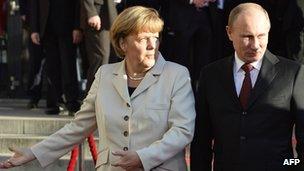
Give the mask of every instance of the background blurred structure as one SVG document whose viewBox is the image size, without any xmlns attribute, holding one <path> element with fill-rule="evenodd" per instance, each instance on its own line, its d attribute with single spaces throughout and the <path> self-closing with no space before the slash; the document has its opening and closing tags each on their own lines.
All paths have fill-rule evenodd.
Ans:
<svg viewBox="0 0 304 171">
<path fill-rule="evenodd" d="M 1 65 L 0 74 L 2 83 L 0 92 L 1 96 L 15 97 L 18 93 L 19 94 L 23 92 L 21 88 L 22 84 L 21 64 L 22 40 L 22 25 L 20 17 L 19 8 L 19 4 L 18 0 L 1 0 L 1 10 L 0 14 L 1 18 L 0 41 L 1 44 L 0 49 L 1 53 L 0 67 Z"/>
</svg>

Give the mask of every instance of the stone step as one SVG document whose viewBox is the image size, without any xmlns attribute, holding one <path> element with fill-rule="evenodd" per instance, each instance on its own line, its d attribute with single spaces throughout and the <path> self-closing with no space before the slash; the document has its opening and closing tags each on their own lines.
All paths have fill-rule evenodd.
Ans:
<svg viewBox="0 0 304 171">
<path fill-rule="evenodd" d="M 74 118 L 67 115 L 67 112 L 62 111 L 59 115 L 44 115 L 45 100 L 40 103 L 40 108 L 32 110 L 28 110 L 26 107 L 28 100 L 18 99 L 0 99 L 0 161 L 5 160 L 13 154 L 8 150 L 8 147 L 28 147 L 36 143 L 41 141 L 49 135 L 55 132 L 64 126 L 65 124 L 70 122 Z M 66 171 L 69 161 L 70 157 L 70 153 L 69 153 L 51 165 L 46 168 L 41 168 L 37 161 L 34 161 L 22 166 L 11 169 L 9 171 Z M 89 148 L 86 141 L 83 146 L 85 161 L 84 165 L 85 171 L 94 171 L 94 165 L 91 156 L 89 152 Z M 98 138 L 95 138 L 96 146 L 98 143 Z"/>
<path fill-rule="evenodd" d="M 47 137 L 47 136 L 34 135 L 30 134 L 0 134 L 0 155 L 5 154 L 9 154 L 10 152 L 8 149 L 8 147 L 18 147 L 20 148 L 25 147 L 29 147 L 41 141 Z M 89 148 L 88 143 L 89 142 L 85 141 L 83 146 L 85 157 L 85 158 L 90 159 L 91 159 L 91 156 Z M 98 144 L 98 138 L 95 138 L 96 147 Z M 70 154 L 65 155 L 69 158 Z"/>
<path fill-rule="evenodd" d="M 0 134 L 28 134 L 45 135 L 49 135 L 55 132 L 71 121 L 72 117 L 64 116 L 52 116 L 42 115 L 40 116 L 0 116 Z"/>
<path fill-rule="evenodd" d="M 18 99 L 10 98 L 12 99 L 6 98 L 1 98 L 0 101 L 1 107 L 13 107 L 15 108 L 26 107 L 26 106 L 29 101 L 29 99 Z M 39 102 L 39 106 L 41 107 L 45 107 L 46 105 L 46 100 L 42 99 Z"/>
</svg>

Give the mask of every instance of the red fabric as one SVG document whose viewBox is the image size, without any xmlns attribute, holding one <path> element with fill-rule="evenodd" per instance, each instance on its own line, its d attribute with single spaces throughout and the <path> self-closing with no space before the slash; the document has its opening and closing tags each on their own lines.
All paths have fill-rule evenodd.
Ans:
<svg viewBox="0 0 304 171">
<path fill-rule="evenodd" d="M 97 158 L 97 148 L 94 140 L 94 136 L 92 134 L 88 137 L 88 141 L 90 149 L 90 150 L 94 163 L 95 164 L 96 164 Z"/>
<path fill-rule="evenodd" d="M 292 144 L 295 146 L 297 143 L 297 141 L 295 137 L 293 137 L 292 140 Z"/>
<path fill-rule="evenodd" d="M 77 163 L 77 161 L 79 150 L 78 146 L 75 146 L 72 151 L 71 154 L 71 156 L 69 164 L 67 168 L 67 171 L 74 171 L 75 169 L 75 167 Z"/>
<path fill-rule="evenodd" d="M 74 171 L 77 161 L 79 150 L 78 146 L 75 146 L 72 151 L 70 160 L 69 164 L 67 168 L 67 171 Z M 97 158 L 97 148 L 95 143 L 93 134 L 91 134 L 88 138 L 87 140 L 89 144 L 90 150 L 94 163 L 95 164 L 96 164 Z"/>
</svg>

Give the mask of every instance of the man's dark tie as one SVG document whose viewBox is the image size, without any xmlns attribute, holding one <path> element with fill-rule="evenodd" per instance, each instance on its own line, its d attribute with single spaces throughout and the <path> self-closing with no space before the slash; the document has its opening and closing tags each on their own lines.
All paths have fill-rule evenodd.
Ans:
<svg viewBox="0 0 304 171">
<path fill-rule="evenodd" d="M 245 72 L 245 78 L 244 78 L 242 86 L 239 97 L 240 102 L 243 108 L 243 109 L 247 109 L 248 102 L 250 95 L 252 87 L 251 77 L 250 76 L 250 72 L 253 68 L 253 66 L 248 63 L 246 63 L 241 67 Z"/>
</svg>

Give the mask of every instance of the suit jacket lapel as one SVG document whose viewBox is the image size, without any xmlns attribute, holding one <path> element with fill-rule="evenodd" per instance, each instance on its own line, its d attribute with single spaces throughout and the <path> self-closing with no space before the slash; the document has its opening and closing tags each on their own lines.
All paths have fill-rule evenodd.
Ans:
<svg viewBox="0 0 304 171">
<path fill-rule="evenodd" d="M 258 76 L 257 80 L 253 89 L 251 93 L 251 95 L 249 99 L 248 108 L 253 104 L 256 100 L 267 88 L 271 83 L 277 74 L 278 72 L 275 67 L 275 64 L 279 62 L 279 60 L 276 56 L 272 54 L 268 51 L 266 51 L 264 56 L 261 69 Z"/>
<path fill-rule="evenodd" d="M 235 105 L 237 105 L 240 109 L 241 107 L 238 97 L 236 92 L 234 79 L 233 72 L 234 56 L 230 56 L 225 62 L 227 63 L 225 64 L 218 69 L 222 72 L 224 72 L 222 76 L 223 76 L 222 78 L 223 82 L 223 86 L 225 86 L 224 90 L 228 90 L 227 91 L 231 97 L 231 98 Z M 221 67 L 225 67 L 224 69 Z"/>
<path fill-rule="evenodd" d="M 124 60 L 118 64 L 116 68 L 113 73 L 114 76 L 112 82 L 119 95 L 127 102 L 130 103 L 130 97 L 128 91 L 127 80 L 127 76 L 125 70 L 125 62 Z"/>
<path fill-rule="evenodd" d="M 158 77 L 161 73 L 162 72 L 166 62 L 160 53 L 157 59 L 156 63 L 150 71 L 148 71 L 146 75 L 139 85 L 135 90 L 131 96 L 131 99 L 135 98 L 137 96 L 141 93 L 143 92 L 156 82 L 157 82 L 158 78 Z"/>
</svg>

